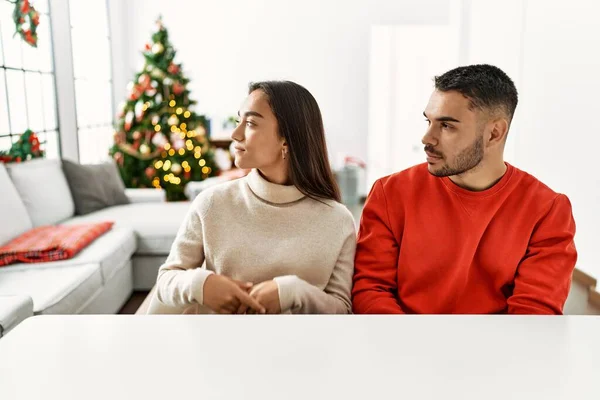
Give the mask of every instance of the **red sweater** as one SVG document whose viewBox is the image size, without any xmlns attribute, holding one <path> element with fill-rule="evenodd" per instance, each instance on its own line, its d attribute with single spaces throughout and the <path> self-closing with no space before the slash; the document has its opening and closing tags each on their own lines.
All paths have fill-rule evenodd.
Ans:
<svg viewBox="0 0 600 400">
<path fill-rule="evenodd" d="M 487 191 L 473 192 L 460 188 L 448 178 L 433 177 L 427 170 L 427 164 L 422 164 L 378 180 L 372 188 L 362 214 L 357 244 L 353 293 L 353 309 L 355 313 L 472 313 L 561 314 L 568 294 L 577 256 L 574 244 L 575 225 L 569 200 L 566 196 L 554 192 L 532 176 L 510 165 L 501 180 Z"/>
</svg>

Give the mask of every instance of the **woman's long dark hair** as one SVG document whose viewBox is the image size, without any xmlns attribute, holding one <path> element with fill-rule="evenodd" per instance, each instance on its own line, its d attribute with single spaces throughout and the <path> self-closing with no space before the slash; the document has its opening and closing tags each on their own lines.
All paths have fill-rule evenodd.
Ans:
<svg viewBox="0 0 600 400">
<path fill-rule="evenodd" d="M 339 189 L 330 166 L 321 113 L 317 102 L 307 89 L 291 81 L 266 81 L 249 84 L 249 94 L 256 90 L 261 90 L 267 95 L 270 106 L 278 122 L 279 134 L 286 140 L 289 150 L 289 172 L 291 182 L 305 195 L 316 200 L 323 199 L 329 199 L 340 202 L 341 198 Z"/>
</svg>

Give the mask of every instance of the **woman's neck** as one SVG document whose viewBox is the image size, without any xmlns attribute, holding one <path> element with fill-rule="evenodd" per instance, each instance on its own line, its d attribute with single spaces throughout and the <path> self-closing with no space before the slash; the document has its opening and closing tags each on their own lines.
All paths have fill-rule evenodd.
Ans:
<svg viewBox="0 0 600 400">
<path fill-rule="evenodd" d="M 258 171 L 265 180 L 272 183 L 282 185 L 290 185 L 292 184 L 289 177 L 288 169 L 287 165 L 278 165 L 276 166 L 263 168 L 259 168 Z"/>
</svg>

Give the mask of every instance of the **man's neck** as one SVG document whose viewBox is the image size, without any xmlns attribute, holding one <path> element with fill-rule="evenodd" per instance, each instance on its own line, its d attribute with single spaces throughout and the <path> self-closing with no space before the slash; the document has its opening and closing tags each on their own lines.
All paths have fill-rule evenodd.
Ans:
<svg viewBox="0 0 600 400">
<path fill-rule="evenodd" d="M 463 174 L 451 176 L 448 178 L 456 185 L 464 189 L 477 192 L 489 189 L 497 183 L 503 177 L 507 170 L 507 166 L 502 159 L 498 162 L 491 163 L 484 165 L 483 163 L 471 170 L 470 170 Z"/>
</svg>

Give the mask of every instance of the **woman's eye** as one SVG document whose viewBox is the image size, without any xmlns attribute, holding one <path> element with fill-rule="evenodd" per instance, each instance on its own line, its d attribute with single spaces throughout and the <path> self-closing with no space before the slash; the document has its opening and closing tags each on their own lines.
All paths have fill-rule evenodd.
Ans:
<svg viewBox="0 0 600 400">
<path fill-rule="evenodd" d="M 250 127 L 251 126 L 255 125 L 254 123 L 250 121 L 246 121 L 246 126 Z"/>
</svg>

